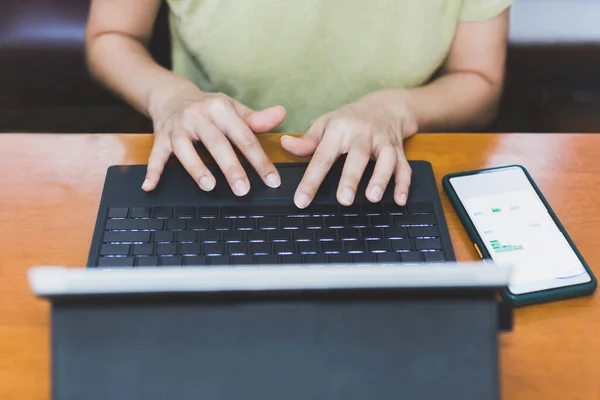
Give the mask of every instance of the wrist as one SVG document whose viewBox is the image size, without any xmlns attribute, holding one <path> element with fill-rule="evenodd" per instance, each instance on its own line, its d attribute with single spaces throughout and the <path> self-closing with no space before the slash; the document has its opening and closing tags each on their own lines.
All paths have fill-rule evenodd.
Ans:
<svg viewBox="0 0 600 400">
<path fill-rule="evenodd" d="M 174 101 L 176 97 L 186 96 L 186 93 L 192 92 L 197 95 L 200 90 L 194 84 L 189 81 L 177 77 L 176 79 L 171 79 L 153 86 L 153 89 L 149 92 L 148 96 L 146 113 L 153 120 L 165 112 Z"/>
<path fill-rule="evenodd" d="M 409 90 L 401 89 L 388 89 L 374 92 L 369 95 L 377 100 L 378 106 L 388 111 L 394 121 L 394 124 L 400 127 L 403 139 L 410 137 L 418 131 L 419 127 L 419 121 L 417 116 L 414 96 Z"/>
</svg>

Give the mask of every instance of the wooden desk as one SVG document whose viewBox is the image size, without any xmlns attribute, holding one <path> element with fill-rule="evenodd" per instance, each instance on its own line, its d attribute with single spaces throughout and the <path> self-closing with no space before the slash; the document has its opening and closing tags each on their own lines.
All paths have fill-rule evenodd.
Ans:
<svg viewBox="0 0 600 400">
<path fill-rule="evenodd" d="M 46 303 L 33 297 L 29 289 L 25 274 L 30 266 L 43 264 L 83 266 L 86 261 L 106 169 L 113 164 L 145 163 L 151 147 L 151 135 L 29 135 L 7 134 L 0 137 L 0 400 L 49 399 L 49 309 Z M 600 221 L 600 135 L 505 135 L 439 134 L 415 136 L 407 142 L 407 153 L 410 159 L 425 159 L 432 162 L 438 181 L 448 172 L 516 163 L 526 165 L 596 274 L 600 277 L 600 248 L 598 244 Z M 600 294 L 590 297 L 524 308 L 517 311 L 514 332 L 501 335 L 501 370 L 503 399 L 600 399 Z M 460 260 L 476 259 L 474 250 L 444 195 L 442 195 L 456 253 Z M 293 160 L 280 148 L 277 135 L 260 138 L 274 161 Z"/>
</svg>

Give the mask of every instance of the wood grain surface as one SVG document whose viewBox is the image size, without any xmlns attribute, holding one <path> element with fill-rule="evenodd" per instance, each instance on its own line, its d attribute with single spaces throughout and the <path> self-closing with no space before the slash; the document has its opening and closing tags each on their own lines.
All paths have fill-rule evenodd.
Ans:
<svg viewBox="0 0 600 400">
<path fill-rule="evenodd" d="M 26 270 L 33 265 L 52 265 L 83 266 L 86 261 L 106 170 L 112 164 L 145 164 L 152 144 L 152 135 L 58 135 L 2 134 L 0 138 L 0 400 L 50 399 L 49 304 L 32 296 L 26 278 Z M 600 275 L 600 135 L 546 134 L 418 134 L 406 142 L 408 159 L 425 159 L 433 164 L 438 184 L 444 175 L 450 172 L 519 163 L 528 169 L 596 275 Z M 589 297 L 517 309 L 514 332 L 501 334 L 501 365 L 502 399 L 600 399 L 600 294 Z M 458 260 L 473 260 L 477 255 L 443 192 L 442 198 Z M 277 162 L 296 161 L 280 147 L 278 135 L 262 135 L 261 140 L 272 160 Z"/>
</svg>

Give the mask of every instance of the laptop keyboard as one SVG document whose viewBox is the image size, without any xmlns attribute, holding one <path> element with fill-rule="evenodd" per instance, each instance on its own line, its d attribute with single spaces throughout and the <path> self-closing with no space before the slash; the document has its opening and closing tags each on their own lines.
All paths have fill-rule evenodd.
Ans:
<svg viewBox="0 0 600 400">
<path fill-rule="evenodd" d="M 100 254 L 97 265 L 101 267 L 148 267 L 277 264 L 302 264 L 392 262 L 414 263 L 427 262 L 445 262 L 442 245 L 432 202 L 419 202 L 400 207 L 393 203 L 356 205 L 348 207 L 333 205 L 316 205 L 303 211 L 294 206 L 168 207 L 117 207 L 109 209 L 104 229 Z"/>
</svg>

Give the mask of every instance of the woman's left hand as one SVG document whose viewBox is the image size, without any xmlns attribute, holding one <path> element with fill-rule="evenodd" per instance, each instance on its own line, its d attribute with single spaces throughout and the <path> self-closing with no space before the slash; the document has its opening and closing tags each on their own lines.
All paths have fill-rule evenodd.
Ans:
<svg viewBox="0 0 600 400">
<path fill-rule="evenodd" d="M 305 208 L 311 203 L 318 189 L 335 161 L 343 154 L 348 154 L 336 194 L 339 203 L 346 206 L 352 204 L 356 196 L 357 186 L 372 155 L 377 161 L 365 193 L 367 199 L 375 203 L 380 201 L 393 174 L 395 178 L 394 200 L 399 205 L 405 205 L 411 180 L 411 169 L 404 154 L 403 140 L 417 131 L 416 118 L 410 108 L 407 93 L 402 91 L 383 91 L 375 92 L 339 109 L 326 114 L 313 121 L 305 135 L 301 137 L 284 136 L 281 141 L 284 149 L 300 157 L 313 156 L 294 196 L 294 201 L 298 208 Z"/>
</svg>

